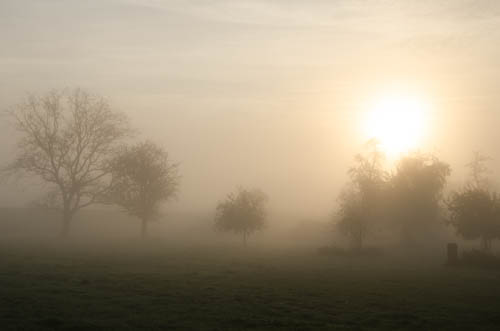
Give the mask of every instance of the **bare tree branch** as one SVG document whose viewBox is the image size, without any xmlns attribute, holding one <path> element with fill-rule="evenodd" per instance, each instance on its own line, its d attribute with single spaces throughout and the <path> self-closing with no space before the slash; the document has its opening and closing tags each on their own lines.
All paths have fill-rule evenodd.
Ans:
<svg viewBox="0 0 500 331">
<path fill-rule="evenodd" d="M 109 190 L 110 174 L 109 159 L 122 140 L 131 133 L 127 119 L 123 114 L 113 112 L 104 98 L 90 94 L 80 89 L 69 91 L 51 91 L 41 96 L 30 95 L 21 103 L 7 113 L 14 122 L 15 129 L 22 135 L 17 144 L 19 150 L 14 160 L 5 168 L 9 175 L 18 174 L 37 176 L 46 182 L 54 185 L 58 192 L 57 199 L 64 214 L 65 221 L 69 222 L 76 211 L 98 201 L 97 196 L 102 195 L 105 190 Z"/>
</svg>

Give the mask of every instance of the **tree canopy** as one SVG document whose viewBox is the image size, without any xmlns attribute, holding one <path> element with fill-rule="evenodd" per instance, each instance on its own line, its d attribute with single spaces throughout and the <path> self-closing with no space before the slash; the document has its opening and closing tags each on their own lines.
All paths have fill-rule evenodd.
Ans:
<svg viewBox="0 0 500 331">
<path fill-rule="evenodd" d="M 112 176 L 113 188 L 109 195 L 110 202 L 117 204 L 123 208 L 127 213 L 142 220 L 142 236 L 146 235 L 147 224 L 158 216 L 160 205 L 175 196 L 179 185 L 178 164 L 171 162 L 167 152 L 162 148 L 151 142 L 147 141 L 131 146 L 123 147 L 117 154 L 112 161 Z"/>
<path fill-rule="evenodd" d="M 455 228 L 458 234 L 464 238 L 469 240 L 480 239 L 483 250 L 490 250 L 492 239 L 500 239 L 500 201 L 496 194 L 493 194 L 484 189 L 469 187 L 460 192 L 454 192 L 448 202 L 448 208 L 450 212 L 450 222 Z"/>
<path fill-rule="evenodd" d="M 10 174 L 34 175 L 49 185 L 48 199 L 46 200 L 51 206 L 62 210 L 63 225 L 62 234 L 68 235 L 72 217 L 79 210 L 99 201 L 111 188 L 109 175 L 111 170 L 109 158 L 130 131 L 127 119 L 122 113 L 113 111 L 108 103 L 104 98 L 79 89 L 59 91 L 55 90 L 40 96 L 30 95 L 18 105 L 7 112 L 20 135 L 17 145 L 17 153 L 14 160 L 6 169 Z"/>
<path fill-rule="evenodd" d="M 357 154 L 355 157 L 355 165 L 348 170 L 350 178 L 350 182 L 346 188 L 342 191 L 339 197 L 339 209 L 334 218 L 338 230 L 349 238 L 353 246 L 357 249 L 361 249 L 366 236 L 372 231 L 375 226 L 376 220 L 379 215 L 380 200 L 386 175 L 381 164 L 385 156 L 379 151 L 376 140 L 371 140 L 364 146 L 369 150 L 364 154 Z"/>
<path fill-rule="evenodd" d="M 490 190 L 488 174 L 491 172 L 487 164 L 492 159 L 477 152 L 475 152 L 471 163 L 466 165 L 470 170 L 470 178 L 466 185 L 459 191 L 452 192 L 447 202 L 450 218 L 449 222 L 455 229 L 459 235 L 468 240 L 480 239 L 482 248 L 487 251 L 491 249 L 491 244 L 494 239 L 500 239 L 500 200 L 496 193 Z"/>
<path fill-rule="evenodd" d="M 358 249 L 362 248 L 364 240 L 375 228 L 381 229 L 385 227 L 398 230 L 405 241 L 414 242 L 417 236 L 427 230 L 437 220 L 441 210 L 442 193 L 446 183 L 446 179 L 450 172 L 449 166 L 432 155 L 417 153 L 411 153 L 402 157 L 396 165 L 395 171 L 389 174 L 384 170 L 382 164 L 383 154 L 378 151 L 376 142 L 370 141 L 367 146 L 369 150 L 365 155 L 359 154 L 355 156 L 355 165 L 349 169 L 350 181 L 347 188 L 343 190 L 339 197 L 339 207 L 335 217 L 337 228 L 341 233 L 349 237 L 354 247 Z"/>
<path fill-rule="evenodd" d="M 395 171 L 390 177 L 388 181 L 388 195 L 386 198 L 389 204 L 388 212 L 393 225 L 400 229 L 403 239 L 414 242 L 420 233 L 428 231 L 430 226 L 439 218 L 442 207 L 441 203 L 446 180 L 451 172 L 449 165 L 441 161 L 433 155 L 417 153 L 412 153 L 402 158 L 398 163 Z"/>
<path fill-rule="evenodd" d="M 255 232 L 263 229 L 266 221 L 266 207 L 267 197 L 261 190 L 252 190 L 240 189 L 235 193 L 229 193 L 225 200 L 219 202 L 216 208 L 215 222 L 215 226 L 217 230 L 237 233 L 242 235 L 245 246 L 247 237 Z"/>
</svg>

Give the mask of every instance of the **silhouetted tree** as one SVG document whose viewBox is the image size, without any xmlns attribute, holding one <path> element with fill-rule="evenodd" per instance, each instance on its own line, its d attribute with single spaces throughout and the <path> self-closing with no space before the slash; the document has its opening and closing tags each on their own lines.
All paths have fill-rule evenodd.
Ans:
<svg viewBox="0 0 500 331">
<path fill-rule="evenodd" d="M 372 224 L 370 224 L 371 219 L 369 218 L 369 214 L 364 207 L 360 194 L 351 188 L 343 190 L 339 197 L 340 205 L 338 213 L 338 220 L 336 220 L 336 229 L 342 234 L 349 238 L 354 248 L 358 249 L 362 249 L 364 240 L 371 230 Z"/>
<path fill-rule="evenodd" d="M 392 174 L 388 182 L 388 193 L 385 198 L 387 202 L 386 211 L 392 220 L 394 225 L 399 228 L 404 239 L 411 243 L 419 233 L 424 234 L 429 228 L 439 218 L 441 207 L 442 193 L 446 183 L 446 179 L 450 174 L 451 171 L 449 165 L 441 161 L 436 156 L 418 153 L 413 153 L 404 157 L 398 162 L 395 173 Z"/>
<path fill-rule="evenodd" d="M 480 239 L 483 250 L 488 251 L 491 249 L 491 243 L 493 239 L 500 238 L 500 201 L 495 193 L 493 194 L 484 189 L 472 187 L 468 187 L 460 192 L 454 192 L 448 202 L 448 208 L 450 212 L 450 222 L 455 228 L 459 235 L 468 240 Z"/>
<path fill-rule="evenodd" d="M 41 96 L 30 95 L 17 106 L 7 112 L 21 136 L 18 142 L 16 159 L 5 170 L 10 174 L 34 175 L 50 185 L 47 203 L 62 210 L 62 236 L 68 235 L 72 218 L 77 211 L 96 202 L 110 189 L 109 172 L 110 174 L 109 157 L 117 146 L 130 132 L 127 119 L 123 114 L 112 111 L 108 103 L 104 98 L 90 94 L 80 89 L 69 91 L 52 91 Z"/>
<path fill-rule="evenodd" d="M 474 153 L 472 162 L 466 165 L 470 171 L 470 178 L 468 186 L 475 188 L 487 189 L 489 182 L 488 174 L 492 173 L 487 164 L 489 162 L 493 159 L 488 156 L 484 155 L 479 152 L 475 151 Z"/>
<path fill-rule="evenodd" d="M 267 196 L 262 192 L 258 190 L 254 190 L 250 191 L 245 189 L 239 189 L 237 193 L 230 193 L 224 201 L 219 202 L 216 208 L 215 222 L 215 226 L 217 230 L 232 232 L 242 235 L 244 245 L 246 245 L 247 237 L 255 232 L 263 229 L 266 221 L 266 208 Z"/>
<path fill-rule="evenodd" d="M 378 144 L 376 140 L 371 140 L 364 145 L 368 150 L 367 155 L 357 154 L 355 157 L 355 166 L 351 167 L 348 172 L 351 180 L 347 188 L 343 190 L 339 197 L 339 208 L 338 212 L 334 218 L 338 230 L 349 238 L 356 249 L 361 249 L 365 238 L 373 228 L 375 219 L 379 216 L 380 199 L 384 184 L 384 180 L 386 175 L 382 167 L 382 163 L 384 156 L 378 148 Z"/>
<path fill-rule="evenodd" d="M 450 224 L 455 227 L 457 233 L 465 239 L 469 240 L 480 239 L 483 250 L 490 251 L 492 240 L 500 237 L 500 200 L 495 192 L 490 192 L 488 174 L 491 172 L 486 163 L 492 159 L 475 151 L 473 161 L 466 166 L 470 169 L 470 179 L 461 191 L 451 193 L 450 197 L 447 203 L 450 214 Z"/>
<path fill-rule="evenodd" d="M 177 191 L 179 182 L 178 169 L 178 164 L 171 163 L 169 159 L 168 154 L 165 150 L 151 142 L 143 142 L 130 147 L 124 147 L 116 156 L 113 160 L 112 165 L 113 190 L 109 196 L 109 202 L 117 204 L 123 208 L 128 214 L 137 217 L 141 220 L 141 229 L 142 237 L 146 236 L 148 223 L 155 219 L 158 215 L 160 205 L 173 197 Z"/>
</svg>

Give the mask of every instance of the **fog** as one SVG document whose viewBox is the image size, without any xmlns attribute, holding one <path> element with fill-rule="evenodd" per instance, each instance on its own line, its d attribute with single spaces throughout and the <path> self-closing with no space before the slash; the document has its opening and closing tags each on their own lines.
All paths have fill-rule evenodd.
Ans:
<svg viewBox="0 0 500 331">
<path fill-rule="evenodd" d="M 500 210 L 500 129 L 500 2 L 496 0 L 316 0 L 310 1 L 288 0 L 0 0 L 0 329 L 5 330 L 84 330 L 187 329 L 198 330 L 465 329 L 498 330 Z"/>
<path fill-rule="evenodd" d="M 18 103 L 26 93 L 44 92 L 53 88 L 80 87 L 107 97 L 113 107 L 126 113 L 141 135 L 163 145 L 182 168 L 182 187 L 177 200 L 168 207 L 177 211 L 212 211 L 215 203 L 239 185 L 262 188 L 271 197 L 273 213 L 319 218 L 328 214 L 345 179 L 346 170 L 366 139 L 360 129 L 366 102 L 378 94 L 396 88 L 418 93 L 433 104 L 430 131 L 420 149 L 435 152 L 453 167 L 453 181 L 463 182 L 464 170 L 473 150 L 479 150 L 498 160 L 499 156 L 495 143 L 500 137 L 495 127 L 500 118 L 498 84 L 500 6 L 494 1 L 427 1 L 416 3 L 412 1 L 318 1 L 307 3 L 296 1 L 217 1 L 213 2 L 155 1 L 16 1 L 0 3 L 0 31 L 2 42 L 0 53 L 0 107 L 4 109 Z M 32 192 L 18 184 L 2 185 L 0 200 L 2 206 L 21 205 L 32 198 Z M 11 130 L 2 117 L 0 161 L 8 161 L 14 147 Z"/>
</svg>

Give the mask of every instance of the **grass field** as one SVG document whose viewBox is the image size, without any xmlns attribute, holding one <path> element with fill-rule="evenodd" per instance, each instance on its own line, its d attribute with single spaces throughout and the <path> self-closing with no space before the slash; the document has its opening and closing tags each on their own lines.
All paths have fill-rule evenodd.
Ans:
<svg viewBox="0 0 500 331">
<path fill-rule="evenodd" d="M 410 329 L 453 330 L 459 329 L 498 330 L 500 326 L 500 276 L 499 272 L 445 267 L 441 258 L 427 260 L 401 255 L 397 257 L 327 257 L 317 254 L 313 248 L 285 248 L 212 244 L 173 245 L 153 240 L 147 243 L 117 243 L 85 245 L 71 242 L 57 244 L 39 241 L 22 244 L 11 241 L 0 243 L 0 330 L 123 330 L 132 329 L 153 330 L 157 329 L 234 330 Z"/>
</svg>

